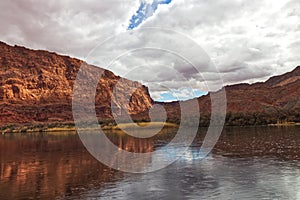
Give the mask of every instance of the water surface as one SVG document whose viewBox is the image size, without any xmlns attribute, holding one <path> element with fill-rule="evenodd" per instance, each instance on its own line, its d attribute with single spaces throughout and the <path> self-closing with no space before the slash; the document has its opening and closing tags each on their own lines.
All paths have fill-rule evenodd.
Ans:
<svg viewBox="0 0 300 200">
<path fill-rule="evenodd" d="M 262 127 L 240 128 L 225 128 L 218 143 L 211 154 L 204 160 L 199 159 L 199 149 L 205 130 L 200 131 L 192 146 L 181 159 L 164 169 L 156 172 L 144 174 L 133 174 L 117 171 L 105 166 L 92 157 L 82 144 L 78 136 L 72 132 L 68 133 L 7 134 L 0 136 L 0 199 L 300 199 L 300 137 L 299 133 L 300 127 Z M 135 139 L 124 134 L 119 134 L 114 132 L 108 133 L 108 138 L 121 148 L 133 152 L 151 152 L 165 145 L 174 137 L 174 131 L 168 130 L 159 136 L 148 139 Z"/>
</svg>

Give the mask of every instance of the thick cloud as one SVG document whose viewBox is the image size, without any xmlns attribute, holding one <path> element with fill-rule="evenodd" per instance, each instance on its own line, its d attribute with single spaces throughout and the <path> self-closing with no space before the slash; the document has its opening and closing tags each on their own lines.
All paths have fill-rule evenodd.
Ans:
<svg viewBox="0 0 300 200">
<path fill-rule="evenodd" d="M 219 70 L 223 76 L 225 84 L 241 82 L 252 82 L 266 79 L 271 75 L 283 73 L 292 69 L 299 64 L 299 54 L 298 47 L 296 42 L 299 35 L 300 6 L 300 2 L 296 0 L 288 1 L 273 1 L 269 0 L 239 1 L 235 0 L 231 1 L 222 0 L 208 1 L 202 1 L 193 0 L 182 2 L 178 5 L 174 4 L 167 12 L 161 12 L 154 18 L 146 22 L 143 26 L 162 26 L 171 28 L 176 26 L 176 30 L 183 32 L 197 41 L 207 52 L 215 63 Z"/>
<path fill-rule="evenodd" d="M 1 39 L 11 44 L 17 44 L 39 49 L 43 49 L 71 55 L 82 58 L 86 56 L 87 54 L 97 43 L 118 32 L 126 27 L 131 14 L 139 3 L 134 1 L 126 1 L 104 0 L 99 1 L 93 0 L 80 0 L 75 2 L 70 0 L 51 0 L 47 1 L 31 0 L 4 0 L 0 2 L 1 11 L 0 14 L 1 19 L 0 22 L 1 29 L 0 30 Z"/>
<path fill-rule="evenodd" d="M 150 90 L 154 97 L 159 100 L 159 94 L 165 95 L 168 89 L 173 89 L 186 92 L 186 88 L 192 88 L 198 91 L 205 91 L 211 88 L 215 89 L 221 85 L 216 72 L 209 63 L 203 52 L 192 47 L 191 39 L 204 49 L 215 64 L 223 79 L 225 85 L 242 82 L 252 82 L 265 80 L 269 77 L 289 71 L 299 64 L 300 40 L 300 0 L 284 0 L 280 1 L 266 0 L 255 0 L 251 1 L 241 0 L 216 0 L 212 1 L 198 0 L 174 0 L 168 4 L 158 6 L 148 19 L 138 24 L 133 31 L 129 31 L 130 21 L 138 9 L 142 1 L 108 0 L 94 1 L 96 0 L 80 1 L 63 0 L 59 1 L 50 0 L 48 1 L 2 0 L 0 4 L 2 10 L 0 14 L 0 39 L 11 44 L 17 44 L 39 49 L 45 49 L 85 59 L 89 62 L 109 69 L 122 76 L 140 81 L 150 86 Z M 171 33 L 162 34 L 163 31 L 152 32 L 142 31 L 146 27 L 157 27 L 173 30 L 183 34 L 187 38 L 175 36 Z M 111 44 L 95 50 L 93 55 L 86 57 L 93 48 L 109 37 L 122 33 L 127 36 L 112 39 Z M 171 48 L 177 49 L 176 53 L 164 51 Z M 159 42 L 161 49 L 149 48 L 145 47 L 155 47 Z M 196 69 L 189 61 L 196 64 Z M 153 1 L 148 0 L 148 5 Z"/>
</svg>

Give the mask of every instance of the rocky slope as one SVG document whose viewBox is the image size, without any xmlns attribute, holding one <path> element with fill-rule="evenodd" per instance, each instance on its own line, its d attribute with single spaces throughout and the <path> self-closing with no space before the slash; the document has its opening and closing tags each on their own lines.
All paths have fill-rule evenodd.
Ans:
<svg viewBox="0 0 300 200">
<path fill-rule="evenodd" d="M 279 76 L 272 77 L 265 82 L 250 84 L 241 84 L 226 86 L 225 88 L 227 100 L 227 108 L 226 125 L 261 125 L 292 122 L 300 122 L 300 67 L 297 67 L 292 71 Z M 201 115 L 200 124 L 204 126 L 209 125 L 210 115 L 210 109 L 211 103 L 210 94 L 198 98 Z M 163 104 L 168 111 L 169 120 L 177 122 L 180 115 L 178 104 L 178 102 Z M 191 106 L 190 111 L 193 117 L 193 109 Z M 183 104 L 189 104 L 188 100 L 187 102 L 183 102 Z"/>
<path fill-rule="evenodd" d="M 244 125 L 261 124 L 279 123 L 288 122 L 300 122 L 300 67 L 297 67 L 292 71 L 282 75 L 271 78 L 265 82 L 261 83 L 256 83 L 251 85 L 247 84 L 230 86 L 226 86 L 226 91 L 228 103 L 228 114 L 227 119 L 228 123 L 237 124 L 246 124 Z"/>
<path fill-rule="evenodd" d="M 17 46 L 10 46 L 0 41 L 0 126 L 10 124 L 39 123 L 72 122 L 72 93 L 75 77 L 83 61 L 65 56 L 59 55 L 45 51 L 37 51 Z M 118 97 L 118 102 L 113 99 L 113 105 L 124 109 L 129 110 L 130 114 L 135 114 L 149 109 L 153 103 L 147 88 L 139 83 L 128 80 L 115 75 L 111 72 L 94 66 L 88 66 L 90 75 L 96 71 L 101 71 L 104 75 L 100 78 L 95 99 L 96 101 L 96 109 L 98 117 L 104 120 L 112 117 L 111 108 L 111 99 L 113 92 L 114 85 L 118 82 L 121 92 Z M 129 104 L 126 95 L 131 90 L 135 90 Z"/>
<path fill-rule="evenodd" d="M 81 65 L 84 64 L 88 66 L 87 76 L 91 75 L 96 72 L 103 72 L 104 75 L 100 78 L 98 85 L 95 99 L 96 101 L 96 112 L 100 122 L 105 121 L 112 121 L 111 101 L 114 106 L 120 111 L 124 112 L 128 110 L 135 120 L 142 121 L 149 120 L 149 109 L 154 103 L 150 96 L 147 88 L 139 83 L 128 80 L 115 75 L 111 72 L 97 67 L 88 65 L 81 60 L 59 55 L 45 51 L 36 51 L 17 46 L 12 47 L 0 41 L 0 127 L 9 124 L 40 123 L 44 124 L 72 122 L 72 95 L 75 78 Z M 238 84 L 225 87 L 227 99 L 227 112 L 226 121 L 227 125 L 257 125 L 286 122 L 300 122 L 300 66 L 291 71 L 291 72 L 271 78 L 265 82 L 252 84 Z M 201 115 L 200 124 L 204 126 L 209 125 L 211 100 L 209 94 L 197 99 L 199 104 Z M 158 103 L 164 106 L 167 111 L 168 121 L 178 123 L 180 123 L 180 113 L 179 102 L 173 102 L 171 103 Z M 195 110 L 191 104 L 191 100 L 183 102 L 190 115 L 189 121 L 198 120 L 193 118 Z M 118 96 L 114 96 L 113 89 L 118 82 L 119 86 Z M 128 94 L 135 89 L 135 91 L 130 99 L 130 103 L 128 105 Z M 159 119 L 161 113 L 156 113 L 157 121 L 165 119 Z M 112 99 L 112 96 L 117 97 Z"/>
</svg>

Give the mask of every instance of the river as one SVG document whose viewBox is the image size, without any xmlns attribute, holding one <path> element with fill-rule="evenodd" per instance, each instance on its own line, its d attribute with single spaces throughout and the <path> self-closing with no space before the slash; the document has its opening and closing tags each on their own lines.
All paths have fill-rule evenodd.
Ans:
<svg viewBox="0 0 300 200">
<path fill-rule="evenodd" d="M 197 159 L 204 129 L 200 129 L 197 138 L 182 158 L 162 170 L 143 174 L 135 174 L 114 170 L 102 164 L 89 154 L 76 133 L 71 132 L 49 133 L 15 134 L 0 135 L 0 199 L 147 199 L 300 199 L 300 127 L 229 127 L 225 128 L 217 144 L 211 153 L 204 159 Z M 122 148 L 134 152 L 150 152 L 160 148 L 169 142 L 176 132 L 167 129 L 162 135 L 148 139 L 135 139 L 124 134 L 119 134 L 112 131 L 107 134 L 111 141 Z"/>
</svg>

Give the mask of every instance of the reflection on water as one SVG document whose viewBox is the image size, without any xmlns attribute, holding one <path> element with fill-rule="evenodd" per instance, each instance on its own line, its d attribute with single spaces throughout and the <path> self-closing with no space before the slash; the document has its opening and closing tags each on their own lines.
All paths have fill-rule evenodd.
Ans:
<svg viewBox="0 0 300 200">
<path fill-rule="evenodd" d="M 209 156 L 205 162 L 196 162 L 192 163 L 188 162 L 178 162 L 159 172 L 142 175 L 128 175 L 124 177 L 122 181 L 115 183 L 112 187 L 93 189 L 86 192 L 83 197 L 106 199 L 186 199 L 256 199 L 300 199 L 300 168 L 299 163 L 292 162 L 288 163 L 275 161 L 269 158 L 263 159 L 256 158 L 252 159 L 228 158 L 220 156 Z"/>
<path fill-rule="evenodd" d="M 0 199 L 35 198 L 54 198 L 58 196 L 63 196 L 78 193 L 83 190 L 91 184 L 94 186 L 113 181 L 119 177 L 114 178 L 115 171 L 103 165 L 93 158 L 86 150 L 76 134 L 72 133 L 66 134 L 57 133 L 57 135 L 39 134 L 22 134 L 2 135 L 0 138 L 0 179 L 1 183 L 0 188 Z M 124 135 L 109 134 L 110 139 L 121 148 L 135 152 L 144 152 L 153 150 L 153 142 L 139 139 L 133 139 Z"/>
<path fill-rule="evenodd" d="M 226 128 L 212 153 L 205 160 L 197 159 L 202 157 L 199 148 L 204 134 L 199 134 L 192 147 L 185 154 L 183 158 L 166 168 L 157 172 L 139 175 L 118 172 L 101 164 L 90 155 L 82 144 L 77 135 L 73 133 L 55 134 L 17 134 L 0 136 L 0 199 L 94 199 L 98 198 L 105 199 L 230 199 L 300 199 L 300 142 L 299 127 L 258 127 L 256 128 Z M 174 131 L 169 130 L 153 138 L 147 139 L 137 139 L 115 132 L 108 133 L 109 139 L 120 148 L 133 152 L 151 152 L 162 147 L 174 137 Z"/>
<path fill-rule="evenodd" d="M 105 167 L 95 160 L 88 154 L 75 134 L 69 135 L 62 135 L 58 136 L 38 134 L 36 135 L 6 135 L 0 137 L 0 146 L 1 158 L 0 171 L 1 169 L 0 178 L 1 183 L 0 188 L 0 199 L 4 199 L 39 198 L 46 198 L 53 199 L 57 196 L 67 195 L 77 191 L 82 190 L 93 181 L 99 181 L 97 184 L 112 180 L 114 172 Z"/>
</svg>

